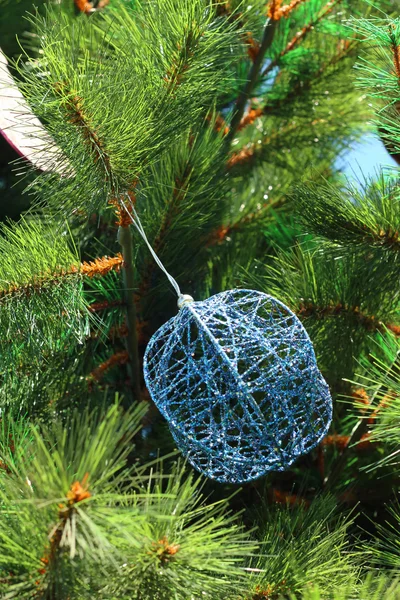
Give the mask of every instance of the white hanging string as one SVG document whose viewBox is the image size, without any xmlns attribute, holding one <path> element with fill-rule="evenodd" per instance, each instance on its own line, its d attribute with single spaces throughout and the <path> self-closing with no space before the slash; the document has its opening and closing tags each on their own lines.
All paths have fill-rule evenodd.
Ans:
<svg viewBox="0 0 400 600">
<path fill-rule="evenodd" d="M 190 295 L 182 294 L 179 286 L 176 280 L 172 277 L 164 266 L 152 247 L 147 237 L 141 222 L 131 199 L 127 194 L 127 199 L 130 209 L 129 211 L 123 199 L 120 197 L 120 202 L 127 213 L 136 229 L 137 230 L 149 249 L 156 263 L 165 274 L 178 295 L 178 306 L 181 308 L 185 303 L 194 301 Z"/>
</svg>

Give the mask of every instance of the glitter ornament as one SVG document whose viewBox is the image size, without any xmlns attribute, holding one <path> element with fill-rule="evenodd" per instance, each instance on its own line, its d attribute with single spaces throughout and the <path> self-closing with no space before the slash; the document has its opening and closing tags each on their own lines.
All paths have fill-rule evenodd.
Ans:
<svg viewBox="0 0 400 600">
<path fill-rule="evenodd" d="M 197 302 L 187 295 L 179 295 L 180 311 L 154 334 L 147 347 L 144 359 L 144 372 L 146 384 L 153 400 L 167 421 L 177 445 L 194 467 L 205 475 L 220 482 L 238 483 L 253 480 L 268 472 L 285 470 L 300 456 L 310 451 L 326 435 L 332 416 L 332 403 L 328 387 L 317 367 L 313 346 L 301 322 L 284 304 L 269 295 L 249 290 L 231 290 Z"/>
<path fill-rule="evenodd" d="M 127 194 L 128 210 L 123 198 L 120 203 L 149 249 L 155 261 L 164 272 L 177 294 L 180 311 L 154 334 L 147 347 L 144 358 L 144 374 L 147 387 L 155 403 L 166 419 L 177 445 L 196 469 L 207 476 L 221 482 L 238 483 L 253 480 L 272 470 L 279 471 L 286 469 L 301 455 L 310 451 L 326 435 L 332 416 L 332 403 L 328 387 L 318 369 L 312 343 L 298 318 L 283 303 L 268 295 L 253 290 L 233 290 L 221 293 L 196 303 L 191 296 L 181 293 L 178 283 L 167 271 L 149 242 L 132 201 Z"/>
</svg>

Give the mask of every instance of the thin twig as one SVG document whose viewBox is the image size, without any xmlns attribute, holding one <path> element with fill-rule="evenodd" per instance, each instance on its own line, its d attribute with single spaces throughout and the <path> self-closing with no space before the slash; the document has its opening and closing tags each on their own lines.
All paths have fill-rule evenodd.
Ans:
<svg viewBox="0 0 400 600">
<path fill-rule="evenodd" d="M 230 125 L 230 129 L 225 138 L 228 148 L 236 133 L 245 111 L 246 104 L 250 98 L 260 72 L 263 61 L 267 50 L 272 44 L 276 27 L 276 22 L 269 20 L 265 27 L 263 37 L 261 44 L 250 71 L 245 87 L 239 95 L 236 102 L 233 116 Z"/>
<path fill-rule="evenodd" d="M 118 240 L 121 246 L 124 261 L 123 278 L 125 296 L 127 320 L 128 332 L 126 339 L 127 350 L 129 354 L 128 368 L 136 401 L 139 401 L 141 396 L 140 375 L 140 368 L 137 333 L 137 323 L 136 308 L 134 300 L 134 288 L 135 284 L 133 264 L 133 251 L 132 236 L 130 226 L 126 227 L 119 227 L 118 232 Z"/>
</svg>

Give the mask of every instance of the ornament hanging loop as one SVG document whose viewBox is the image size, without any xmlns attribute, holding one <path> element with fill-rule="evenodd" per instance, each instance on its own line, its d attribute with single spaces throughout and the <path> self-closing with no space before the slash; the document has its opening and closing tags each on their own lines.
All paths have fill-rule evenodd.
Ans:
<svg viewBox="0 0 400 600">
<path fill-rule="evenodd" d="M 177 304 L 179 309 L 181 309 L 188 304 L 193 303 L 194 301 L 193 297 L 187 294 L 181 294 L 178 298 Z"/>
</svg>

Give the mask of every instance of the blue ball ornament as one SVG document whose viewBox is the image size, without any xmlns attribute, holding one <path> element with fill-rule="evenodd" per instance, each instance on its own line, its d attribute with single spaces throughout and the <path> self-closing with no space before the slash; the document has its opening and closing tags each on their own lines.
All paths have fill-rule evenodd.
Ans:
<svg viewBox="0 0 400 600">
<path fill-rule="evenodd" d="M 190 297 L 181 296 L 181 308 L 178 314 L 159 329 L 150 340 L 144 358 L 145 381 L 152 398 L 167 421 L 177 446 L 197 470 L 209 477 L 223 483 L 240 483 L 256 479 L 270 471 L 282 471 L 291 466 L 297 458 L 314 448 L 327 433 L 332 416 L 332 403 L 328 387 L 318 368 L 312 344 L 306 331 L 296 315 L 277 299 L 257 291 L 236 289 L 217 294 L 203 301 L 194 302 Z"/>
</svg>

